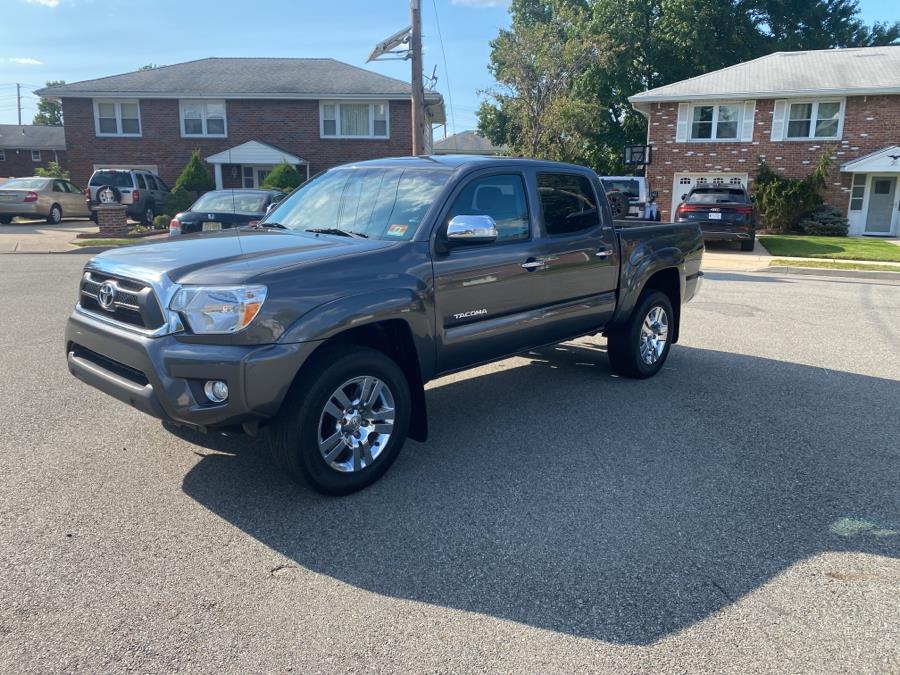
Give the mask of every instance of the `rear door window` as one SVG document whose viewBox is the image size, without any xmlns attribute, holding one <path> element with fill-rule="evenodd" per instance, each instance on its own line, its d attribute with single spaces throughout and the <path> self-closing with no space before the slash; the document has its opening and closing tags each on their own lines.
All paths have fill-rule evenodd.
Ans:
<svg viewBox="0 0 900 675">
<path fill-rule="evenodd" d="M 476 178 L 466 185 L 455 199 L 448 215 L 448 221 L 458 215 L 488 215 L 495 221 L 498 232 L 498 242 L 524 240 L 530 238 L 530 219 L 525 194 L 523 178 L 517 174 L 505 174 Z"/>
<path fill-rule="evenodd" d="M 537 177 L 538 190 L 540 197 L 546 232 L 550 235 L 568 234 L 591 228 L 598 225 L 600 221 L 596 198 L 593 188 L 587 177 L 581 175 L 554 173 L 539 173 Z"/>
<path fill-rule="evenodd" d="M 147 189 L 147 185 L 143 175 L 141 174 L 135 174 L 138 189 Z"/>
</svg>

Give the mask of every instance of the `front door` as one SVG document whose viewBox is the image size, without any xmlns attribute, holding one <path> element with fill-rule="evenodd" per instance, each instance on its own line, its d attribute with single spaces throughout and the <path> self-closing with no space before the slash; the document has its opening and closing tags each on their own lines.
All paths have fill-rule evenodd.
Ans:
<svg viewBox="0 0 900 675">
<path fill-rule="evenodd" d="M 866 221 L 865 234 L 887 235 L 891 233 L 897 178 L 873 176 L 871 180 L 871 186 Z"/>
</svg>

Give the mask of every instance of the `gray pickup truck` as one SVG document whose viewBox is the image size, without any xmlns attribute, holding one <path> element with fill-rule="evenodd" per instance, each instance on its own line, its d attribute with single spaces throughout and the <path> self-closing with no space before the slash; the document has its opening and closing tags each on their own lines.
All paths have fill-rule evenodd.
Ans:
<svg viewBox="0 0 900 675">
<path fill-rule="evenodd" d="M 86 263 L 64 339 L 69 369 L 79 379 L 155 417 L 195 429 L 228 428 L 256 434 L 264 424 L 275 459 L 293 476 L 328 494 L 346 494 L 365 487 L 382 475 L 396 458 L 407 436 L 423 441 L 427 438 L 425 383 L 446 374 L 575 337 L 601 333 L 607 337 L 610 367 L 628 377 L 645 378 L 659 372 L 679 334 L 681 306 L 695 295 L 701 282 L 702 236 L 695 223 L 615 227 L 598 175 L 583 167 L 533 160 L 444 156 L 376 160 L 334 168 L 303 184 L 257 226 L 104 252 Z"/>
</svg>

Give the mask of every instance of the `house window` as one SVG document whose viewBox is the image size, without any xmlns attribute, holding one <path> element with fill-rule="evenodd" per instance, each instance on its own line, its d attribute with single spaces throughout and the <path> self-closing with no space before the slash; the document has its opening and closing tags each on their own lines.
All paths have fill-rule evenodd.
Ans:
<svg viewBox="0 0 900 675">
<path fill-rule="evenodd" d="M 321 123 L 320 132 L 322 137 L 345 138 L 385 138 L 389 136 L 388 106 L 386 102 L 377 103 L 357 102 L 322 102 L 320 106 L 320 117 Z"/>
<path fill-rule="evenodd" d="M 837 138 L 839 133 L 842 106 L 840 101 L 815 101 L 811 102 L 803 102 L 791 103 L 789 107 L 787 130 L 787 139 L 814 139 Z"/>
<path fill-rule="evenodd" d="M 41 160 L 41 151 L 39 150 L 31 150 L 31 158 L 33 162 L 40 162 Z"/>
<path fill-rule="evenodd" d="M 254 168 L 251 166 L 243 166 L 243 188 L 255 188 L 254 179 Z"/>
<path fill-rule="evenodd" d="M 716 104 L 714 105 L 698 105 L 693 107 L 691 133 L 691 140 L 736 140 L 738 136 L 738 130 L 741 113 L 741 106 L 737 104 Z"/>
<path fill-rule="evenodd" d="M 185 100 L 181 100 L 180 104 L 181 132 L 184 137 L 204 136 L 217 137 L 225 137 L 227 133 L 225 105 L 225 101 Z"/>
<path fill-rule="evenodd" d="M 867 175 L 865 174 L 854 174 L 852 183 L 850 205 L 850 211 L 862 211 Z"/>
<path fill-rule="evenodd" d="M 100 100 L 94 102 L 96 136 L 141 136 L 141 125 L 139 105 L 137 100 Z"/>
<path fill-rule="evenodd" d="M 5 150 L 0 150 L 0 161 L 6 161 Z"/>
</svg>

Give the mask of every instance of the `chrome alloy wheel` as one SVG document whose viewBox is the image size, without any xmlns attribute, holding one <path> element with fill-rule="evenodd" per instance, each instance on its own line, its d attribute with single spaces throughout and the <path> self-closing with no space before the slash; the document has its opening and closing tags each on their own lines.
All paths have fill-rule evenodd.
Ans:
<svg viewBox="0 0 900 675">
<path fill-rule="evenodd" d="M 666 311 L 663 307 L 657 305 L 651 307 L 644 320 L 640 332 L 640 352 L 641 358 L 646 365 L 654 365 L 662 355 L 665 349 L 668 336 L 668 319 Z"/>
<path fill-rule="evenodd" d="M 318 445 L 322 457 L 331 468 L 346 473 L 359 471 L 371 465 L 387 446 L 394 428 L 395 414 L 394 396 L 385 382 L 373 376 L 362 376 L 349 380 L 335 390 L 329 398 L 320 417 L 318 428 Z"/>
</svg>

